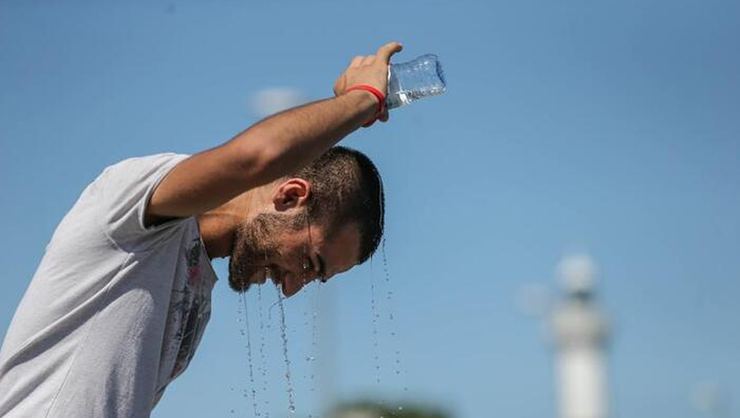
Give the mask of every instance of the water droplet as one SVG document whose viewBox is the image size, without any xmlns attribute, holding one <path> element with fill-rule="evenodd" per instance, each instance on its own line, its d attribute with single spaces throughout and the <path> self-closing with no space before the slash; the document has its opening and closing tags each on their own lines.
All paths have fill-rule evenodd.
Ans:
<svg viewBox="0 0 740 418">
<path fill-rule="evenodd" d="M 246 343 L 245 347 L 247 350 L 248 368 L 252 399 L 253 411 L 255 416 L 260 416 L 259 412 L 257 408 L 256 391 L 254 390 L 255 384 L 253 361 L 249 323 L 249 314 L 246 296 L 243 292 L 241 295 L 241 301 L 244 308 L 239 310 L 244 316 L 244 327 L 241 331 L 241 335 L 246 337 Z M 242 395 L 245 399 L 249 397 L 249 393 L 247 389 L 244 389 Z"/>
<path fill-rule="evenodd" d="M 294 390 L 293 388 L 291 376 L 291 364 L 288 353 L 288 349 L 287 330 L 285 310 L 283 299 L 280 288 L 277 285 L 276 288 L 278 299 L 277 303 L 279 307 L 280 317 L 280 325 L 281 337 L 283 345 L 283 354 L 286 370 L 285 374 L 288 398 L 288 408 L 291 412 L 295 412 Z"/>
<path fill-rule="evenodd" d="M 382 239 L 381 244 L 381 251 L 383 267 L 385 275 L 385 283 L 387 287 L 386 292 L 386 296 L 389 308 L 388 318 L 390 322 L 390 331 L 391 343 L 396 346 L 394 361 L 395 365 L 394 369 L 395 375 L 400 377 L 402 367 L 400 357 L 400 350 L 397 349 L 398 345 L 398 340 L 394 313 L 392 309 L 393 302 L 392 299 L 394 295 L 393 289 L 391 287 L 391 281 L 386 250 L 386 244 L 385 239 Z M 403 391 L 407 391 L 406 387 Z"/>
<path fill-rule="evenodd" d="M 372 327 L 373 349 L 373 359 L 375 364 L 376 374 L 376 382 L 380 384 L 380 371 L 379 354 L 378 329 L 377 320 L 379 316 L 376 300 L 376 286 L 374 276 L 371 275 L 370 289 L 371 297 L 371 317 Z"/>
</svg>

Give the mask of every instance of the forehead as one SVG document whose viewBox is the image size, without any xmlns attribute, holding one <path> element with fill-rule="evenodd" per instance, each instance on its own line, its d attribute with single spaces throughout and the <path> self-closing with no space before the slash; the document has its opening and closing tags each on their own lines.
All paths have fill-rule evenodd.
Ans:
<svg viewBox="0 0 740 418">
<path fill-rule="evenodd" d="M 340 226 L 336 228 L 327 236 L 327 229 L 321 226 L 317 227 L 317 231 L 318 239 L 314 239 L 315 249 L 323 259 L 326 264 L 327 275 L 334 275 L 348 270 L 354 266 L 359 262 L 360 254 L 360 234 L 356 224 L 351 223 Z"/>
</svg>

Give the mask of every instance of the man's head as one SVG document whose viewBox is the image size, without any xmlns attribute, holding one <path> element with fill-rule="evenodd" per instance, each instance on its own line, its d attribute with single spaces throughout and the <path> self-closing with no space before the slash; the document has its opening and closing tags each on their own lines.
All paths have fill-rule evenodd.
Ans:
<svg viewBox="0 0 740 418">
<path fill-rule="evenodd" d="M 252 217 L 241 225 L 236 233 L 229 268 L 229 284 L 235 291 L 245 291 L 252 283 L 264 283 L 268 277 L 281 286 L 286 297 L 295 294 L 306 284 L 315 279 L 325 280 L 367 260 L 376 250 L 382 237 L 384 222 L 384 198 L 381 178 L 374 164 L 362 153 L 343 147 L 334 147 L 308 166 L 270 185 L 270 208 Z"/>
</svg>

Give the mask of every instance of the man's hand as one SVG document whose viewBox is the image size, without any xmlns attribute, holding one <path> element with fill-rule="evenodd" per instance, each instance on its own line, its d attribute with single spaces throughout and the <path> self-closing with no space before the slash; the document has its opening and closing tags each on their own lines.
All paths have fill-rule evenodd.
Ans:
<svg viewBox="0 0 740 418">
<path fill-rule="evenodd" d="M 334 87 L 335 96 L 339 96 L 345 93 L 346 89 L 357 84 L 367 84 L 376 88 L 387 95 L 387 84 L 390 59 L 392 55 L 402 50 L 402 45 L 397 42 L 391 42 L 384 45 L 378 49 L 375 55 L 365 56 L 358 56 L 353 59 L 348 67 L 339 77 L 336 81 Z M 388 113 L 386 109 L 378 119 L 384 122 L 388 120 Z"/>
</svg>

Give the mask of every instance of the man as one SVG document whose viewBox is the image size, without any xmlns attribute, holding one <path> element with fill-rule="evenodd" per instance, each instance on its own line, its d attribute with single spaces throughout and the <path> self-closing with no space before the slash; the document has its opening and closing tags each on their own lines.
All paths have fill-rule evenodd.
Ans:
<svg viewBox="0 0 740 418">
<path fill-rule="evenodd" d="M 12 321 L 0 353 L 0 417 L 147 417 L 169 383 L 189 365 L 210 314 L 210 293 L 216 279 L 209 259 L 229 256 L 229 286 L 240 292 L 271 279 L 288 298 L 312 280 L 326 280 L 368 259 L 379 245 L 383 226 L 383 196 L 381 180 L 373 164 L 361 153 L 332 145 L 361 126 L 389 119 L 384 105 L 389 58 L 402 48 L 397 42 L 383 45 L 374 56 L 356 57 L 334 85 L 335 97 L 282 112 L 258 123 L 221 146 L 192 156 L 166 154 L 127 160 L 106 169 L 85 191 L 57 228 L 38 269 Z"/>
</svg>

